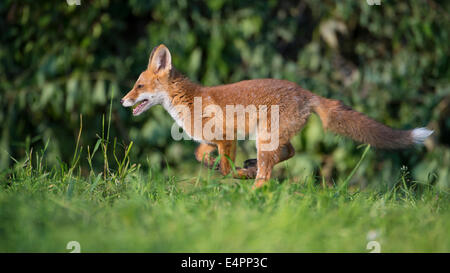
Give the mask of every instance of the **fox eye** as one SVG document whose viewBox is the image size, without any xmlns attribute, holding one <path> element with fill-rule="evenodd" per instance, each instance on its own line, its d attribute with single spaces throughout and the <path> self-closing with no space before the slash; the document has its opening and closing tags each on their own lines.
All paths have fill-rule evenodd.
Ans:
<svg viewBox="0 0 450 273">
<path fill-rule="evenodd" d="M 136 86 L 138 87 L 136 88 L 140 89 L 144 87 L 142 84 L 140 84 Z"/>
</svg>

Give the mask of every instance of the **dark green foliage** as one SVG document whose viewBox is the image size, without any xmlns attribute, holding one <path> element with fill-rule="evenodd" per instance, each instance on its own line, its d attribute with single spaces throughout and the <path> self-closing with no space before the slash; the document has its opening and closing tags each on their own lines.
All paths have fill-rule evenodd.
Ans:
<svg viewBox="0 0 450 273">
<path fill-rule="evenodd" d="M 128 110 L 121 107 L 118 101 L 131 87 L 141 71 L 145 69 L 151 49 L 162 42 L 170 48 L 175 66 L 194 80 L 207 85 L 226 83 L 252 78 L 271 77 L 291 80 L 320 95 L 338 99 L 380 121 L 397 128 L 428 127 L 435 130 L 434 138 L 425 147 L 393 152 L 371 150 L 350 183 L 386 183 L 392 185 L 400 175 L 400 166 L 408 165 L 413 180 L 423 183 L 435 183 L 445 188 L 450 185 L 450 135 L 449 1 L 382 1 L 381 6 L 370 6 L 364 1 L 227 1 L 223 0 L 205 1 L 170 0 L 158 1 L 82 1 L 80 6 L 70 6 L 64 1 L 20 1 L 5 0 L 0 3 L 0 169 L 5 170 L 14 164 L 13 158 L 22 160 L 31 149 L 40 150 L 48 141 L 47 164 L 53 166 L 72 160 L 82 114 L 83 118 L 83 132 L 80 143 L 82 147 L 80 164 L 82 173 L 88 173 L 87 145 L 92 152 L 102 130 L 103 115 L 107 115 L 112 98 L 112 120 L 109 142 L 117 141 L 119 147 L 135 142 L 129 156 L 134 164 L 148 162 L 153 168 L 166 168 L 166 163 L 189 176 L 195 176 L 193 151 L 195 144 L 187 141 L 175 143 L 170 136 L 171 119 L 160 106 L 135 119 Z M 350 173 L 361 154 L 353 142 L 322 133 L 320 121 L 314 116 L 300 136 L 293 141 L 298 154 L 288 162 L 289 170 L 278 168 L 279 174 L 295 178 L 316 174 L 323 175 L 328 183 L 336 182 Z M 238 165 L 254 153 L 253 143 L 245 143 L 246 153 L 240 155 Z M 104 164 L 100 151 L 93 159 L 93 167 L 102 172 Z"/>
</svg>

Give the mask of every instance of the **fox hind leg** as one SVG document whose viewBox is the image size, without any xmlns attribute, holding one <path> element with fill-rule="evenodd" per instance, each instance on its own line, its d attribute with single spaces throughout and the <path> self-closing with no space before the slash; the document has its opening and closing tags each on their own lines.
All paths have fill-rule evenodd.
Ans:
<svg viewBox="0 0 450 273">
<path fill-rule="evenodd" d="M 286 160 L 290 158 L 295 155 L 295 150 L 291 143 L 290 142 L 283 146 L 283 149 L 281 157 L 279 163 Z M 243 166 L 243 168 L 246 168 L 257 167 L 257 159 L 255 158 L 251 158 L 253 159 L 248 159 L 244 161 Z"/>
<path fill-rule="evenodd" d="M 244 163 L 243 168 L 239 169 L 238 169 L 236 178 L 241 178 L 252 179 L 256 178 L 257 173 L 258 169 L 258 160 L 256 159 L 248 159 L 244 161 Z M 281 162 L 286 160 L 294 156 L 295 154 L 295 150 L 291 143 L 289 141 L 288 143 L 280 147 L 279 151 L 277 153 L 279 154 L 277 162 L 272 165 L 274 165 Z"/>
<path fill-rule="evenodd" d="M 233 176 L 234 178 L 241 179 L 253 179 L 256 177 L 257 171 L 257 167 L 251 167 L 247 168 L 237 168 L 236 172 Z"/>
<path fill-rule="evenodd" d="M 258 151 L 257 168 L 257 172 L 254 187 L 257 188 L 262 186 L 270 179 L 273 168 L 276 164 L 286 160 L 294 156 L 295 150 L 290 142 L 288 142 L 285 144 L 280 146 L 276 149 L 272 151 Z"/>
</svg>

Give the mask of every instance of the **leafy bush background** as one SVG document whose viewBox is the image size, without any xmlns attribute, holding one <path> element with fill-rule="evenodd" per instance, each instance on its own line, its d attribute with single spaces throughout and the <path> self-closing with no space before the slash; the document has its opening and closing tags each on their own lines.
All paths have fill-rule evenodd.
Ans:
<svg viewBox="0 0 450 273">
<path fill-rule="evenodd" d="M 7 0 L 0 3 L 0 178 L 4 178 L 15 160 L 23 159 L 30 150 L 38 151 L 48 142 L 47 163 L 50 167 L 71 160 L 80 126 L 80 113 L 83 117 L 83 132 L 81 142 L 84 158 L 88 144 L 92 149 L 102 131 L 102 119 L 112 101 L 111 142 L 115 138 L 122 147 L 134 141 L 131 153 L 132 162 L 142 164 L 144 169 L 149 167 L 167 171 L 167 165 L 187 177 L 195 175 L 199 167 L 192 154 L 197 144 L 189 141 L 175 142 L 170 135 L 172 120 L 159 105 L 136 119 L 119 104 L 119 99 L 129 90 L 139 74 L 146 67 L 149 53 L 154 46 L 164 42 L 170 49 L 175 66 L 194 80 L 206 85 L 229 83 L 245 79 L 268 77 L 291 80 L 320 95 L 343 100 L 347 104 L 390 126 L 404 129 L 425 126 L 435 130 L 435 134 L 425 147 L 393 152 L 372 149 L 352 182 L 364 186 L 371 183 L 396 184 L 403 165 L 409 168 L 411 180 L 448 187 L 450 183 L 450 164 L 449 5 L 449 1 L 382 1 L 381 6 L 370 6 L 364 1 L 345 0 L 335 1 L 230 1 L 222 0 L 200 1 L 173 0 L 157 1 L 82 1 L 80 6 L 70 6 L 64 1 L 17 1 Z M 323 175 L 329 184 L 338 180 L 341 174 L 348 174 L 356 163 L 362 151 L 353 142 L 322 131 L 319 119 L 313 115 L 307 126 L 293 141 L 298 155 L 276 169 L 279 175 L 297 179 L 312 175 Z M 238 158 L 238 166 L 246 158 L 255 156 L 254 143 L 240 144 L 243 151 Z M 102 159 L 99 154 L 95 159 L 95 165 L 101 171 Z M 87 163 L 82 161 L 81 172 L 87 172 Z"/>
</svg>

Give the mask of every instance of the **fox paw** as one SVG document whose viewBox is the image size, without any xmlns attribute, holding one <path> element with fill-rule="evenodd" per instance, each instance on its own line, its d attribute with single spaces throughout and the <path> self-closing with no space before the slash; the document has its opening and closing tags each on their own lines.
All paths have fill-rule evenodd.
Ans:
<svg viewBox="0 0 450 273">
<path fill-rule="evenodd" d="M 263 187 L 265 184 L 266 186 L 267 180 L 265 179 L 256 179 L 254 185 L 253 183 L 252 189 L 257 189 Z"/>
<path fill-rule="evenodd" d="M 237 167 L 236 172 L 233 176 L 234 178 L 243 179 L 254 179 L 256 176 L 257 172 L 257 168 L 255 167 L 251 167 L 247 168 L 238 168 Z"/>
<path fill-rule="evenodd" d="M 220 170 L 220 161 L 217 165 L 216 163 L 215 160 L 216 162 L 215 158 L 206 158 L 201 161 L 205 167 L 209 168 L 210 169 L 216 170 Z M 214 168 L 215 163 L 216 165 Z"/>
</svg>

